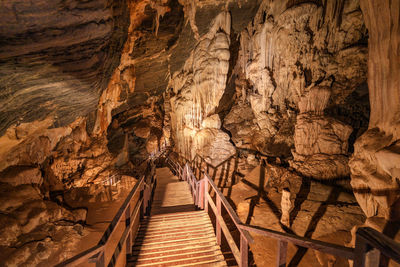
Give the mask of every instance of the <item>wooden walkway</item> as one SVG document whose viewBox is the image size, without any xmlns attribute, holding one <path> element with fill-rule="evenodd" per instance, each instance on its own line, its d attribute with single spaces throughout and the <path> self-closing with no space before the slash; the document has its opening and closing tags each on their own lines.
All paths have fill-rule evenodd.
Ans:
<svg viewBox="0 0 400 267">
<path fill-rule="evenodd" d="M 128 256 L 128 266 L 227 266 L 222 254 L 214 233 L 214 229 L 207 213 L 202 210 L 196 210 L 188 183 L 185 181 L 179 181 L 177 177 L 173 175 L 168 168 L 157 169 L 157 186 L 151 211 L 151 216 L 141 222 L 139 230 L 132 250 L 132 254 Z"/>
</svg>

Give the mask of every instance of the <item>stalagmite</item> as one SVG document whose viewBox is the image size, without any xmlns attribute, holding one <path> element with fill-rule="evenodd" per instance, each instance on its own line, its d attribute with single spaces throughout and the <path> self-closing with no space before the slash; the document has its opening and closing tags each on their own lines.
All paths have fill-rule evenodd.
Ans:
<svg viewBox="0 0 400 267">
<path fill-rule="evenodd" d="M 282 189 L 281 208 L 282 213 L 280 221 L 282 224 L 288 227 L 290 227 L 290 212 L 293 208 L 293 204 L 291 200 L 291 194 L 288 188 L 283 188 L 285 189 Z"/>
</svg>

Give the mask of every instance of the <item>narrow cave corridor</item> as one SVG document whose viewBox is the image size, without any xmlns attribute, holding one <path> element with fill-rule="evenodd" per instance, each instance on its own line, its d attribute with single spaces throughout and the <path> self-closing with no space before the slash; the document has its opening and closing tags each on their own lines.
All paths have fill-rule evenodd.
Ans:
<svg viewBox="0 0 400 267">
<path fill-rule="evenodd" d="M 400 0 L 83 0 L 0 0 L 0 266 L 341 266 L 400 266 Z"/>
</svg>

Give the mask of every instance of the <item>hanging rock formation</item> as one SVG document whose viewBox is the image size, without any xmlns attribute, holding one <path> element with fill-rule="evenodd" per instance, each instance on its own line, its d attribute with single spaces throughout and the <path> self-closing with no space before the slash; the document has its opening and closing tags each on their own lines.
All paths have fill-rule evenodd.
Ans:
<svg viewBox="0 0 400 267">
<path fill-rule="evenodd" d="M 178 152 L 184 155 L 188 158 L 193 159 L 197 153 L 204 157 L 208 162 L 215 165 L 235 154 L 235 149 L 229 141 L 229 135 L 221 130 L 220 131 L 221 123 L 219 117 L 215 113 L 220 100 L 224 93 L 229 64 L 230 53 L 229 53 L 231 22 L 231 18 L 229 12 L 222 12 L 215 18 L 213 23 L 209 32 L 203 36 L 186 62 L 182 71 L 174 74 L 170 82 L 169 86 L 175 96 L 170 98 L 171 106 L 171 118 L 173 138 L 176 142 Z"/>
<path fill-rule="evenodd" d="M 355 125 L 356 131 L 361 128 L 357 121 L 361 122 L 362 126 L 366 125 L 368 117 L 362 118 L 343 118 L 346 113 L 350 113 L 351 105 L 347 103 L 352 94 L 365 89 L 366 63 L 367 46 L 365 41 L 366 35 L 361 12 L 358 5 L 358 1 L 327 1 L 323 4 L 318 1 L 281 1 L 270 3 L 265 1 L 261 6 L 252 23 L 241 33 L 240 40 L 239 62 L 248 82 L 240 83 L 242 97 L 250 106 L 255 117 L 255 123 L 262 135 L 258 134 L 254 146 L 258 150 L 272 156 L 289 156 L 294 143 L 293 132 L 297 112 L 302 110 L 299 106 L 302 96 L 306 95 L 314 86 L 329 87 L 332 95 L 326 106 L 329 111 L 334 112 L 333 116 L 351 125 Z M 264 143 L 261 147 L 259 139 L 263 139 Z"/>
</svg>

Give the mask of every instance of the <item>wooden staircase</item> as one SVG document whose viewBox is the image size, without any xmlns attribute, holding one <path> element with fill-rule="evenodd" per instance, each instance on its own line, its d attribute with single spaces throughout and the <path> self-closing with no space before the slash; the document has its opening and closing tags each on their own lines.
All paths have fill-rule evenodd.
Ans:
<svg viewBox="0 0 400 267">
<path fill-rule="evenodd" d="M 196 210 L 187 182 L 179 181 L 177 177 L 173 176 L 167 168 L 157 170 L 158 183 L 152 208 L 151 216 L 142 221 L 132 249 L 132 254 L 128 255 L 127 266 L 227 266 L 215 236 L 214 229 L 208 215 L 204 210 Z"/>
</svg>

